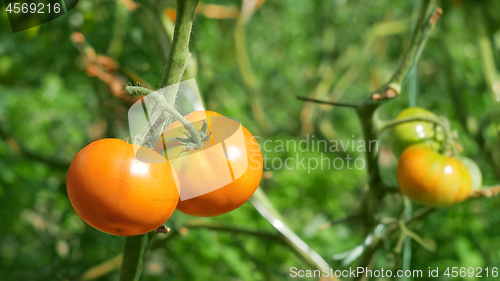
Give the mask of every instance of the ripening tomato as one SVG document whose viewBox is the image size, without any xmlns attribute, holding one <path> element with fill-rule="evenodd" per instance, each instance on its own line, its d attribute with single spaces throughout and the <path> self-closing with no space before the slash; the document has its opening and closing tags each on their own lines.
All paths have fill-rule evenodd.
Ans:
<svg viewBox="0 0 500 281">
<path fill-rule="evenodd" d="M 107 233 L 124 236 L 130 236 L 143 234 L 153 230 L 162 225 L 171 215 L 175 210 L 179 197 L 176 177 L 169 163 L 163 156 L 148 148 L 141 146 L 129 144 L 122 140 L 116 139 L 102 139 L 89 144 L 77 153 L 70 166 L 67 177 L 67 190 L 70 201 L 78 215 L 87 223 L 97 229 Z"/>
<path fill-rule="evenodd" d="M 472 159 L 466 157 L 460 156 L 459 159 L 467 168 L 468 171 L 471 177 L 471 181 L 472 185 L 471 186 L 472 190 L 480 190 L 482 186 L 482 175 L 481 171 L 479 167 Z"/>
<path fill-rule="evenodd" d="M 444 156 L 434 151 L 428 144 L 411 146 L 404 151 L 398 163 L 397 172 L 398 184 L 402 193 L 414 201 L 418 203 L 435 207 L 446 207 L 465 200 L 469 195 L 471 188 L 471 178 L 466 166 L 461 163 L 457 158 Z"/>
<path fill-rule="evenodd" d="M 192 123 L 198 131 L 202 129 L 204 119 L 211 133 L 210 139 L 205 142 L 201 149 L 187 149 L 179 143 L 173 145 L 171 141 L 173 137 L 183 137 L 184 128 L 178 120 L 165 129 L 165 138 L 169 139 L 166 144 L 167 148 L 167 156 L 178 176 L 180 187 L 180 200 L 176 208 L 186 214 L 197 216 L 208 217 L 221 215 L 231 211 L 241 206 L 253 195 L 261 180 L 263 168 L 261 151 L 252 134 L 238 122 L 211 111 L 196 111 L 184 117 Z"/>
<path fill-rule="evenodd" d="M 393 127 L 390 132 L 389 139 L 390 148 L 396 157 L 400 157 L 404 150 L 408 147 L 415 144 L 429 142 L 434 148 L 439 147 L 440 142 L 437 139 L 438 134 L 436 133 L 434 124 L 429 122 L 421 121 L 414 121 L 401 124 Z M 395 120 L 399 120 L 415 117 L 420 117 L 437 118 L 437 116 L 431 112 L 419 107 L 412 107 L 406 109 L 399 113 Z"/>
</svg>

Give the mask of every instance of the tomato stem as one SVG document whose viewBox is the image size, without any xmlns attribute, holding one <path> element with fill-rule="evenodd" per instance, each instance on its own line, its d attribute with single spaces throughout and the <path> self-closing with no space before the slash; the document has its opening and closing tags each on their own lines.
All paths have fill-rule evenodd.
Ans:
<svg viewBox="0 0 500 281">
<path fill-rule="evenodd" d="M 415 29 L 412 36 L 410 44 L 401 62 L 399 67 L 388 82 L 373 93 L 365 102 L 368 104 L 378 104 L 390 100 L 398 95 L 401 90 L 401 85 L 412 67 L 418 61 L 426 43 L 439 17 L 442 13 L 441 8 L 435 8 L 435 0 L 425 0 L 422 4 Z"/>
<path fill-rule="evenodd" d="M 188 60 L 191 55 L 189 51 L 189 42 L 196 8 L 198 4 L 199 0 L 177 0 L 177 14 L 173 39 L 168 61 L 164 72 L 159 90 L 154 92 L 144 87 L 127 86 L 125 89 L 132 95 L 142 95 L 151 97 L 156 102 L 156 106 L 147 123 L 139 134 L 133 138 L 133 143 L 142 145 L 154 149 L 156 143 L 160 137 L 171 115 L 183 125 L 189 133 L 191 138 L 194 143 L 194 148 L 200 148 L 204 145 L 199 132 L 197 132 L 192 123 L 186 120 L 173 106 L 176 98 L 179 85 L 187 65 Z"/>
<path fill-rule="evenodd" d="M 378 107 L 384 103 L 399 95 L 402 83 L 412 67 L 417 63 L 429 36 L 442 10 L 435 7 L 435 0 L 424 0 L 422 2 L 415 28 L 413 32 L 410 44 L 401 62 L 399 67 L 388 82 L 371 94 L 357 109 L 358 116 L 362 127 L 365 143 L 372 141 L 377 140 L 383 127 L 387 123 L 381 124 L 376 115 Z M 380 176 L 378 161 L 379 150 L 375 150 L 366 152 L 369 188 L 364 193 L 361 199 L 360 206 L 360 213 L 364 231 L 366 236 L 377 226 L 380 219 L 380 215 L 381 201 L 385 194 L 382 188 L 384 185 Z M 359 259 L 357 267 L 367 267 L 372 262 L 372 258 L 382 244 L 382 239 L 374 239 L 365 249 Z M 363 276 L 359 276 L 356 280 L 360 280 Z"/>
<path fill-rule="evenodd" d="M 189 133 L 192 140 L 194 142 L 195 148 L 201 148 L 204 142 L 202 140 L 200 133 L 196 129 L 192 123 L 187 120 L 168 102 L 167 98 L 173 89 L 175 92 L 177 89 L 167 87 L 151 93 L 147 96 L 152 99 L 156 105 L 156 108 L 153 110 L 163 113 L 167 113 L 171 115 L 182 124 Z M 150 148 L 153 148 L 163 132 L 164 127 L 163 124 L 160 129 L 156 129 L 152 126 L 159 125 L 154 122 L 150 122 L 152 125 L 146 124 L 146 126 L 137 137 L 140 144 L 144 144 L 147 139 L 144 134 L 153 134 L 152 139 L 154 140 L 151 145 L 149 143 Z M 166 118 L 160 122 L 165 123 L 168 119 Z M 166 89 L 167 93 L 164 93 L 163 89 Z M 142 92 L 138 92 L 139 94 Z"/>
<path fill-rule="evenodd" d="M 169 89 L 169 94 L 166 98 L 160 94 L 156 95 L 152 92 L 149 96 L 159 101 L 160 109 L 154 112 L 157 123 L 152 128 L 149 121 L 139 135 L 142 144 L 146 139 L 150 148 L 155 146 L 157 139 L 161 136 L 164 126 L 170 117 L 163 111 L 167 111 L 181 122 L 191 134 L 194 139 L 199 141 L 199 133 L 195 130 L 193 125 L 177 112 L 173 106 L 175 102 L 178 86 L 184 73 L 188 60 L 191 55 L 189 52 L 189 43 L 195 11 L 200 0 L 177 0 L 177 16 L 175 26 L 173 39 L 167 64 L 161 82 L 160 89 L 173 84 L 173 89 Z M 126 241 L 120 278 L 120 281 L 138 281 L 142 270 L 143 256 L 148 244 L 153 235 L 145 234 L 144 235 L 127 237 Z M 150 133 L 153 128 L 153 135 L 146 133 Z"/>
<path fill-rule="evenodd" d="M 165 103 L 163 109 L 169 113 L 176 119 L 180 122 L 189 133 L 193 140 L 195 145 L 195 148 L 200 148 L 204 145 L 203 144 L 200 134 L 196 129 L 193 124 L 184 118 L 174 107 L 167 103 Z"/>
<path fill-rule="evenodd" d="M 191 55 L 189 51 L 189 43 L 193 22 L 194 16 L 199 0 L 177 0 L 177 13 L 173 38 L 168 61 L 161 81 L 160 88 L 176 84 L 180 82 L 184 73 L 188 60 Z M 175 100 L 175 95 L 168 100 L 169 104 L 173 104 Z"/>
<path fill-rule="evenodd" d="M 129 94 L 130 96 L 143 95 L 143 96 L 151 94 L 153 91 L 150 89 L 140 86 L 126 86 L 125 89 Z"/>
<path fill-rule="evenodd" d="M 121 271 L 120 281 L 135 281 L 139 280 L 142 271 L 143 265 L 143 257 L 146 247 L 148 243 L 148 234 L 133 236 L 128 236 L 126 239 L 124 254 Z"/>
</svg>

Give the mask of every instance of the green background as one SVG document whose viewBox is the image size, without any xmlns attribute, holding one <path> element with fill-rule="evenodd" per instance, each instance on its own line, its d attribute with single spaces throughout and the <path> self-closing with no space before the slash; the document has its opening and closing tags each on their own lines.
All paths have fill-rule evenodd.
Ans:
<svg viewBox="0 0 500 281">
<path fill-rule="evenodd" d="M 118 62 L 116 76 L 134 84 L 131 73 L 135 73 L 154 87 L 159 85 L 165 63 L 158 37 L 159 31 L 152 18 L 141 7 L 131 13 L 122 2 L 87 0 L 80 3 L 64 16 L 38 27 L 12 35 L 6 13 L 0 12 L 0 280 L 76 280 L 87 270 L 118 255 L 123 249 L 125 238 L 102 233 L 85 224 L 75 213 L 67 197 L 65 180 L 68 166 L 75 154 L 93 140 L 108 137 L 127 138 L 127 112 L 130 103 L 111 94 L 107 84 L 97 78 L 86 75 L 82 55 L 72 43 L 70 34 L 80 31 L 97 54 L 109 56 Z M 358 104 L 391 77 L 408 44 L 419 1 L 316 1 L 268 0 L 256 11 L 245 28 L 238 28 L 236 19 L 215 19 L 200 15 L 196 17 L 190 48 L 193 55 L 186 78 L 195 77 L 207 109 L 239 119 L 262 143 L 266 140 L 303 140 L 306 133 L 314 134 L 315 140 L 356 140 L 362 138 L 359 122 L 353 109 L 309 107 L 313 117 L 308 121 L 303 119 L 304 103 L 295 99 L 296 94 Z M 500 87 L 500 1 L 459 1 L 439 2 L 444 12 L 430 38 L 417 67 L 405 82 L 401 96 L 385 104 L 379 111 L 381 118 L 391 118 L 412 103 L 449 118 L 452 128 L 457 131 L 466 156 L 476 161 L 482 170 L 485 185 L 500 184 L 500 147 L 498 142 L 499 106 L 493 102 L 492 87 Z M 166 224 L 175 235 L 159 238 L 161 245 L 148 253 L 142 280 L 290 280 L 290 268 L 311 269 L 288 248 L 280 243 L 243 234 L 203 229 L 186 229 L 182 224 L 194 218 L 176 211 Z M 356 214 L 367 177 L 365 170 L 333 169 L 274 169 L 270 167 L 260 185 L 298 236 L 323 257 L 335 269 L 344 267 L 331 257 L 358 246 L 363 239 L 361 223 L 356 219 L 328 227 L 327 223 Z M 500 267 L 500 197 L 467 201 L 452 208 L 437 211 L 413 228 L 417 234 L 437 245 L 436 253 L 432 253 L 412 242 L 410 268 L 427 271 L 427 267 Z M 273 226 L 261 216 L 249 202 L 234 212 L 205 220 L 229 223 L 249 229 L 275 233 Z M 365 157 L 357 151 L 327 152 L 290 150 L 286 152 L 262 151 L 269 158 L 303 157 L 310 158 Z M 396 185 L 395 160 L 386 146 L 386 135 L 381 135 L 381 175 L 388 185 Z M 393 253 L 395 241 L 390 241 L 376 256 L 375 268 L 401 268 L 401 255 Z M 384 199 L 388 217 L 398 215 L 402 205 L 401 197 L 392 194 Z M 234 40 L 245 33 L 247 54 L 238 51 Z M 239 63 L 246 55 L 254 75 L 240 71 Z M 239 1 L 221 0 L 204 2 L 240 8 Z M 96 280 L 118 280 L 118 269 Z M 176 3 L 167 1 L 163 5 L 174 8 Z M 493 85 L 487 76 L 496 77 Z M 493 52 L 485 55 L 485 46 Z"/>
</svg>

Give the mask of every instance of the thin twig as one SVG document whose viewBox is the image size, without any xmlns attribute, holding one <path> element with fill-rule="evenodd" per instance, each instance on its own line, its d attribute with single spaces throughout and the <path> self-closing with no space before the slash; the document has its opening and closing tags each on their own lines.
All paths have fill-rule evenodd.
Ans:
<svg viewBox="0 0 500 281">
<path fill-rule="evenodd" d="M 145 87 L 139 86 L 126 86 L 125 89 L 131 96 L 135 96 L 139 95 L 146 96 L 152 93 L 154 91 Z"/>
<path fill-rule="evenodd" d="M 79 278 L 75 279 L 77 281 L 82 281 L 93 280 L 103 276 L 112 272 L 119 268 L 122 263 L 123 257 L 123 253 L 120 253 L 112 258 L 105 261 L 93 267 L 92 267 L 83 273 Z"/>
<path fill-rule="evenodd" d="M 325 260 L 316 252 L 311 248 L 287 226 L 283 218 L 270 202 L 265 193 L 260 188 L 259 187 L 249 201 L 264 218 L 274 227 L 280 232 L 288 246 L 313 268 L 316 269 L 331 268 Z M 337 280 L 336 278 L 331 280 Z"/>
<path fill-rule="evenodd" d="M 271 233 L 262 231 L 252 230 L 244 228 L 239 227 L 225 223 L 211 221 L 204 219 L 194 219 L 185 223 L 183 226 L 184 227 L 191 229 L 203 228 L 208 229 L 221 231 L 228 232 L 236 234 L 244 234 L 266 239 L 278 241 L 286 244 L 280 235 L 278 235 Z"/>
<path fill-rule="evenodd" d="M 367 247 L 364 252 L 359 261 L 358 266 L 367 266 L 370 262 L 374 253 L 378 250 L 382 244 L 382 240 L 380 236 L 375 239 L 373 239 L 372 244 Z M 412 216 L 404 221 L 404 225 L 407 226 L 415 222 L 423 219 L 439 209 L 431 207 L 424 207 L 414 212 Z M 477 198 L 482 197 L 489 197 L 494 196 L 500 194 L 500 185 L 495 185 L 497 186 L 486 187 L 478 191 L 473 191 L 473 193 L 469 196 L 468 200 Z M 387 227 L 384 236 L 387 236 L 393 233 L 399 229 L 399 224 L 392 224 Z"/>
<path fill-rule="evenodd" d="M 262 130 L 266 132 L 270 131 L 272 123 L 267 120 L 266 113 L 263 108 L 261 100 L 261 90 L 260 83 L 252 68 L 247 49 L 246 31 L 246 27 L 256 9 L 259 7 L 258 1 L 254 0 L 243 0 L 241 6 L 241 12 L 236 21 L 236 24 L 234 28 L 234 40 L 236 61 L 241 77 L 250 99 L 251 108 L 257 122 Z"/>
<path fill-rule="evenodd" d="M 498 185 L 489 187 L 483 186 L 483 188 L 482 189 L 473 191 L 469 198 L 474 198 L 487 197 L 487 198 L 500 194 L 500 185 Z"/>
<path fill-rule="evenodd" d="M 189 41 L 191 33 L 195 11 L 200 0 L 177 0 L 177 15 L 173 39 L 169 55 L 169 59 L 165 68 L 160 89 L 173 84 L 173 89 L 167 93 L 171 94 L 166 97 L 166 103 L 173 107 L 177 92 L 177 88 L 182 78 L 190 55 L 189 50 Z M 122 267 L 120 277 L 120 281 L 126 281 L 137 280 L 142 272 L 143 254 L 149 243 L 150 238 L 148 234 L 127 237 L 126 240 Z M 170 116 L 168 116 L 163 120 L 163 124 L 157 127 L 162 128 Z M 145 126 L 150 126 L 149 121 Z M 150 144 L 154 147 L 155 142 Z"/>
<path fill-rule="evenodd" d="M 360 219 L 361 215 L 359 214 L 353 214 L 355 215 L 351 215 L 344 218 L 332 221 L 331 221 L 320 227 L 318 228 L 321 230 L 340 224 L 353 221 Z"/>
<path fill-rule="evenodd" d="M 405 54 L 399 67 L 390 80 L 371 95 L 365 101 L 357 110 L 362 126 L 364 138 L 366 142 L 377 139 L 376 128 L 374 118 L 376 111 L 382 102 L 395 97 L 399 94 L 402 82 L 414 64 L 417 63 L 433 27 L 434 27 L 439 16 L 442 12 L 440 8 L 435 9 L 435 0 L 424 0 L 421 6 L 416 27 L 414 30 L 410 44 Z M 367 151 L 367 163 L 369 178 L 369 184 L 370 188 L 366 191 L 360 203 L 361 208 L 360 212 L 363 218 L 362 222 L 366 233 L 371 229 L 376 226 L 377 221 L 376 217 L 380 215 L 381 201 L 385 193 L 375 189 L 379 186 L 383 187 L 378 165 L 378 151 Z M 374 238 L 372 244 L 366 247 L 359 261 L 357 266 L 365 268 L 369 266 L 373 256 L 377 251 L 381 244 L 381 238 Z"/>
<path fill-rule="evenodd" d="M 357 109 L 360 106 L 353 104 L 336 102 L 326 101 L 315 99 L 300 96 L 296 96 L 297 99 L 300 100 L 312 102 L 316 103 L 332 105 L 336 106 L 349 107 Z"/>
<path fill-rule="evenodd" d="M 418 21 L 409 46 L 398 68 L 390 80 L 383 86 L 374 92 L 368 101 L 371 102 L 377 102 L 396 97 L 400 92 L 402 83 L 405 78 L 412 67 L 419 59 L 433 28 L 442 12 L 441 8 L 432 8 L 435 4 L 435 0 L 426 0 L 422 5 L 422 9 L 420 9 Z M 430 16 L 426 17 L 427 11 L 432 9 L 434 10 Z"/>
</svg>

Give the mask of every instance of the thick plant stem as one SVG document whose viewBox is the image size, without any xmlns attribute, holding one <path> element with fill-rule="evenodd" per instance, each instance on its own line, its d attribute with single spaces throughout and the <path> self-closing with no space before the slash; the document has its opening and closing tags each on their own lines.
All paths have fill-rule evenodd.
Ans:
<svg viewBox="0 0 500 281">
<path fill-rule="evenodd" d="M 365 144 L 368 148 L 366 152 L 366 156 L 368 175 L 368 184 L 369 188 L 363 195 L 361 199 L 360 208 L 361 220 L 363 224 L 364 234 L 367 236 L 376 225 L 378 220 L 378 216 L 380 209 L 380 201 L 384 194 L 383 189 L 379 187 L 383 186 L 382 180 L 380 176 L 378 162 L 379 147 L 378 146 L 378 136 L 374 120 L 375 113 L 378 106 L 375 104 L 361 106 L 357 111 L 362 127 Z M 375 142 L 375 146 L 371 145 Z"/>
<path fill-rule="evenodd" d="M 176 19 L 173 39 L 168 62 L 166 66 L 160 86 L 160 88 L 176 84 L 180 82 L 184 73 L 188 60 L 191 55 L 189 51 L 189 41 L 193 23 L 193 19 L 199 0 L 177 0 L 177 15 Z M 177 91 L 172 91 L 173 94 L 167 97 L 167 99 L 170 104 L 174 104 Z"/>
<path fill-rule="evenodd" d="M 135 281 L 139 280 L 142 271 L 143 265 L 143 257 L 146 247 L 148 243 L 148 234 L 143 234 L 145 235 L 131 236 L 127 237 L 125 245 L 124 256 L 121 271 L 120 281 Z"/>
<path fill-rule="evenodd" d="M 423 50 L 430 35 L 430 34 L 442 12 L 440 8 L 434 8 L 436 0 L 424 0 L 421 5 L 421 7 L 417 21 L 417 25 L 413 33 L 410 44 L 401 62 L 399 67 L 395 72 L 390 80 L 384 85 L 375 91 L 364 103 L 380 103 L 391 99 L 400 94 L 402 83 L 412 67 L 418 61 Z"/>
<path fill-rule="evenodd" d="M 163 76 L 160 88 L 179 83 L 181 80 L 187 64 L 190 55 L 189 50 L 189 42 L 193 21 L 194 14 L 199 0 L 177 0 L 177 16 L 173 40 L 168 61 Z M 143 260 L 143 256 L 150 238 L 148 234 L 136 236 L 131 236 L 127 237 L 125 247 L 121 272 L 120 281 L 138 281 L 142 270 Z M 174 89 L 166 99 L 166 103 L 173 107 L 178 89 Z"/>
<path fill-rule="evenodd" d="M 377 145 L 379 124 L 376 119 L 376 112 L 379 106 L 384 102 L 396 97 L 400 92 L 401 86 L 404 79 L 412 67 L 418 60 L 433 27 L 442 12 L 439 8 L 435 9 L 435 0 L 424 0 L 421 6 L 416 27 L 413 33 L 410 45 L 407 50 L 398 69 L 395 72 L 391 79 L 383 86 L 377 90 L 369 97 L 365 101 L 357 110 L 358 116 L 360 120 L 366 145 L 370 148 L 366 152 L 368 175 L 368 189 L 364 193 L 360 203 L 360 213 L 365 235 L 368 235 L 371 231 L 378 223 L 380 215 L 381 201 L 385 194 L 384 185 L 379 174 L 378 157 L 378 145 L 375 150 L 369 144 L 375 142 Z M 358 265 L 360 267 L 368 267 L 373 255 L 377 252 L 379 242 L 372 242 L 363 253 Z"/>
<path fill-rule="evenodd" d="M 169 103 L 167 98 L 161 93 L 157 91 L 153 92 L 150 92 L 147 96 L 153 100 L 157 104 L 159 112 L 162 114 L 168 113 L 181 123 L 190 134 L 197 148 L 202 148 L 203 144 L 200 134 L 196 129 L 192 123 L 188 121 L 175 109 L 173 105 Z M 149 128 L 145 128 L 137 137 L 140 143 L 141 141 L 146 139 L 146 134 L 150 133 L 149 132 Z M 153 138 L 154 140 L 150 148 L 154 149 L 154 145 L 157 141 L 163 132 L 163 128 L 162 130 L 157 130 Z M 136 92 L 141 93 L 140 90 Z M 171 91 L 168 92 L 171 93 Z"/>
</svg>

